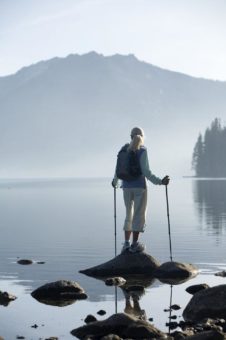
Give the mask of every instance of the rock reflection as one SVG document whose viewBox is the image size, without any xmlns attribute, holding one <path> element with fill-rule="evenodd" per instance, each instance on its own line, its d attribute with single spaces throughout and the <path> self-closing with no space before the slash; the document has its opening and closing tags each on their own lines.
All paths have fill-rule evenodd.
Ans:
<svg viewBox="0 0 226 340">
<path fill-rule="evenodd" d="M 224 228 L 226 220 L 226 179 L 220 179 L 218 180 L 198 180 L 194 181 L 193 191 L 194 195 L 194 200 L 197 207 L 200 220 L 201 223 L 205 223 L 216 235 L 221 234 Z"/>
<path fill-rule="evenodd" d="M 61 307 L 65 307 L 70 305 L 76 302 L 78 300 L 74 299 L 57 299 L 53 300 L 55 299 L 40 298 L 38 299 L 36 298 L 37 301 L 44 304 L 52 306 Z"/>
</svg>

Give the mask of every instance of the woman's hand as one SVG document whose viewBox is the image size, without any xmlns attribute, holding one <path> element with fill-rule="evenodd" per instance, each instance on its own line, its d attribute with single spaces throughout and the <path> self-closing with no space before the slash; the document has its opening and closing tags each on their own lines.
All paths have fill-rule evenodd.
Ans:
<svg viewBox="0 0 226 340">
<path fill-rule="evenodd" d="M 170 180 L 170 179 L 168 175 L 166 175 L 162 180 L 162 184 L 164 185 L 168 185 Z"/>
</svg>

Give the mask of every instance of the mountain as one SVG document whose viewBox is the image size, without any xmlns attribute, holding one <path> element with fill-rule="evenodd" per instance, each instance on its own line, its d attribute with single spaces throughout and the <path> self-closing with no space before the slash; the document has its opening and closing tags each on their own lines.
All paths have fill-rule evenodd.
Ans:
<svg viewBox="0 0 226 340">
<path fill-rule="evenodd" d="M 65 58 L 55 58 L 23 68 L 15 74 L 0 78 L 0 156 L 1 160 L 0 177 L 43 176 L 111 176 L 113 172 L 117 151 L 128 140 L 131 128 L 138 125 L 144 128 L 147 137 L 146 144 L 149 150 L 151 167 L 156 175 L 173 174 L 186 174 L 190 172 L 190 165 L 193 148 L 199 132 L 204 128 L 216 117 L 224 117 L 226 112 L 226 82 L 201 79 L 166 70 L 141 61 L 132 55 L 115 55 L 108 57 L 93 52 L 83 55 L 70 55 Z"/>
</svg>

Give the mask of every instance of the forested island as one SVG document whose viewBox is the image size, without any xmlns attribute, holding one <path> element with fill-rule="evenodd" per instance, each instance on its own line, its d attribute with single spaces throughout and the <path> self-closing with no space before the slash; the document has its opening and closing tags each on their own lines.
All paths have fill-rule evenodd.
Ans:
<svg viewBox="0 0 226 340">
<path fill-rule="evenodd" d="M 208 127 L 203 135 L 200 133 L 194 148 L 192 160 L 192 167 L 195 171 L 196 176 L 201 177 L 226 177 L 226 127 L 221 125 L 221 122 L 219 118 L 215 118 L 210 127 Z"/>
</svg>

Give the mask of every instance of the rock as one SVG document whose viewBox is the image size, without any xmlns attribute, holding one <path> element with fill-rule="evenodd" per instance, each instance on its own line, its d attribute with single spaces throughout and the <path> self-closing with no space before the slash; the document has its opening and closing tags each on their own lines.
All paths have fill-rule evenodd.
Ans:
<svg viewBox="0 0 226 340">
<path fill-rule="evenodd" d="M 46 340 L 58 340 L 60 338 L 56 337 L 51 337 L 49 338 L 44 339 Z"/>
<path fill-rule="evenodd" d="M 126 282 L 126 280 L 122 277 L 111 277 L 113 278 L 108 278 L 105 280 L 105 284 L 108 286 L 121 286 L 125 284 Z"/>
<path fill-rule="evenodd" d="M 182 263 L 171 261 L 172 262 L 168 262 L 164 263 L 160 266 L 154 271 L 153 275 L 159 279 L 184 279 L 193 277 L 197 275 L 198 271 L 198 270 L 194 265 L 190 264 Z"/>
<path fill-rule="evenodd" d="M 87 325 L 88 323 L 97 321 L 96 317 L 90 314 L 88 315 L 87 316 L 84 321 Z"/>
<path fill-rule="evenodd" d="M 40 264 L 45 264 L 45 262 L 43 261 L 38 261 L 35 263 Z"/>
<path fill-rule="evenodd" d="M 0 336 L 0 340 L 4 340 L 4 338 Z"/>
<path fill-rule="evenodd" d="M 159 267 L 160 263 L 150 255 L 149 255 L 144 252 L 138 253 L 134 253 L 126 252 L 119 255 L 109 261 L 97 266 L 83 270 L 80 270 L 80 272 L 89 276 L 98 277 L 106 277 L 114 275 L 121 275 L 126 276 L 124 275 L 139 274 L 144 274 L 147 276 L 151 276 L 155 269 Z"/>
<path fill-rule="evenodd" d="M 225 305 L 226 297 L 226 285 L 220 285 L 213 287 L 202 290 L 198 292 L 192 297 L 190 301 L 187 305 L 183 313 L 184 320 L 196 321 L 201 320 L 205 318 L 226 318 L 226 303 Z"/>
<path fill-rule="evenodd" d="M 9 305 L 10 302 L 15 300 L 17 297 L 8 293 L 9 292 L 4 292 L 0 291 L 0 305 L 6 306 L 5 307 Z"/>
<path fill-rule="evenodd" d="M 39 325 L 35 324 L 30 327 L 32 328 L 38 328 L 38 326 Z"/>
<path fill-rule="evenodd" d="M 217 276 L 226 277 L 226 272 L 224 269 L 223 271 L 215 273 L 214 275 Z"/>
<path fill-rule="evenodd" d="M 177 315 L 172 315 L 168 317 L 170 318 L 169 319 L 173 320 L 177 319 Z"/>
<path fill-rule="evenodd" d="M 40 302 L 47 304 L 61 306 L 65 306 L 70 304 L 76 301 L 77 300 L 84 299 L 88 298 L 83 288 L 76 282 L 75 281 L 59 280 L 59 281 L 48 283 L 42 286 L 35 290 L 31 293 L 32 297 L 36 299 Z"/>
<path fill-rule="evenodd" d="M 28 259 L 20 259 L 22 260 L 18 260 L 17 263 L 21 265 L 28 265 L 33 264 L 33 261 Z"/>
<path fill-rule="evenodd" d="M 112 315 L 112 316 L 107 319 L 102 321 L 97 321 L 84 326 L 78 328 L 71 331 L 72 335 L 80 339 L 84 339 L 87 335 L 91 336 L 95 336 L 99 338 L 112 334 L 114 334 L 122 338 L 133 338 L 146 339 L 158 338 L 167 339 L 167 335 L 162 332 L 146 321 L 140 320 L 138 318 L 122 313 Z"/>
<path fill-rule="evenodd" d="M 25 339 L 25 337 L 23 336 L 19 336 L 19 335 L 15 338 L 18 339 Z"/>
<path fill-rule="evenodd" d="M 101 316 L 102 316 L 106 314 L 106 311 L 102 310 L 100 310 L 96 313 Z"/>
<path fill-rule="evenodd" d="M 178 304 L 174 304 L 170 306 L 170 309 L 173 310 L 180 310 L 181 308 Z"/>
<path fill-rule="evenodd" d="M 190 286 L 186 288 L 186 292 L 187 292 L 192 295 L 193 295 L 199 291 L 209 288 L 210 288 L 208 284 L 204 283 L 203 284 L 199 284 Z"/>
<path fill-rule="evenodd" d="M 215 330 L 211 330 L 209 331 L 205 331 L 188 337 L 185 339 L 196 340 L 224 340 L 226 339 L 223 333 Z"/>
</svg>

